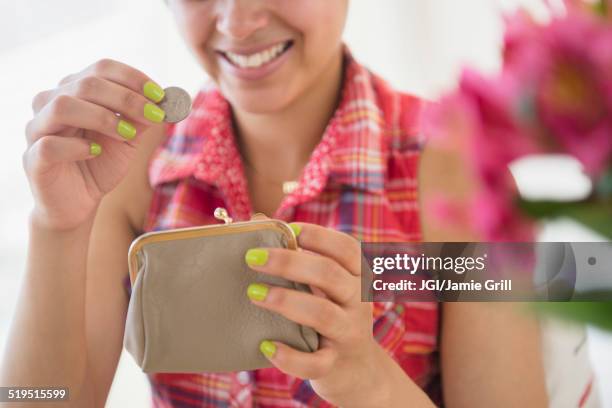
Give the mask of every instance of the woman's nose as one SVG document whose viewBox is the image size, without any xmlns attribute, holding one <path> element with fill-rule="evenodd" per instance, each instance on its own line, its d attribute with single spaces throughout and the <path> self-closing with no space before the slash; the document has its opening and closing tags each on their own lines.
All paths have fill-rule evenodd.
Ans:
<svg viewBox="0 0 612 408">
<path fill-rule="evenodd" d="M 217 12 L 217 20 L 216 27 L 219 32 L 234 39 L 241 40 L 246 39 L 256 31 L 268 24 L 268 16 L 261 0 L 220 0 Z"/>
</svg>

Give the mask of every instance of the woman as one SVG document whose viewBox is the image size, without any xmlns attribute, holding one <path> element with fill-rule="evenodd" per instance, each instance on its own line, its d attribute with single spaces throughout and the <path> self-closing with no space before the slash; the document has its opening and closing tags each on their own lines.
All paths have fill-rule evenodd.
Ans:
<svg viewBox="0 0 612 408">
<path fill-rule="evenodd" d="M 102 60 L 62 80 L 57 88 L 39 93 L 33 101 L 34 117 L 28 124 L 24 164 L 36 203 L 30 219 L 31 237 L 26 275 L 3 366 L 2 384 L 69 386 L 72 406 L 104 406 L 122 346 L 127 299 L 124 289 L 128 244 L 143 231 L 213 223 L 212 210 L 220 204 L 235 220 L 245 220 L 256 212 L 293 222 L 302 251 L 295 253 L 279 249 L 253 248 L 244 261 L 261 272 L 281 275 L 313 286 L 315 294 L 307 295 L 274 287 L 252 286 L 246 295 L 257 305 L 314 328 L 321 334 L 322 348 L 308 355 L 270 339 L 260 346 L 275 367 L 248 373 L 214 374 L 161 374 L 150 376 L 156 406 L 265 406 L 425 407 L 440 403 L 440 384 L 449 407 L 546 406 L 546 398 L 538 345 L 537 326 L 504 305 L 438 304 L 370 304 L 360 302 L 359 241 L 413 241 L 421 239 L 416 193 L 418 99 L 395 91 L 357 62 L 341 41 L 349 0 L 172 0 L 169 4 L 187 43 L 216 86 L 198 93 L 190 118 L 169 130 L 160 124 L 165 113 L 154 104 L 163 98 L 163 89 L 143 73 L 116 61 Z M 449 171 L 453 161 L 433 153 L 426 155 L 422 183 L 462 191 L 460 182 L 444 186 L 434 171 Z M 282 182 L 298 180 L 297 188 L 285 195 Z"/>
</svg>

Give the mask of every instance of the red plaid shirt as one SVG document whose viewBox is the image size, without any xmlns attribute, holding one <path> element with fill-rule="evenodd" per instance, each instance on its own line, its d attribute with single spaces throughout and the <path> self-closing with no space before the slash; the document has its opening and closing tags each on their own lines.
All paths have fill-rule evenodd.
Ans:
<svg viewBox="0 0 612 408">
<path fill-rule="evenodd" d="M 289 222 L 296 221 L 314 223 L 345 232 L 365 242 L 419 241 L 421 237 L 417 197 L 417 168 L 420 142 L 417 124 L 422 103 L 415 97 L 395 91 L 385 82 L 361 66 L 345 51 L 345 72 L 341 102 L 301 174 L 298 187 L 284 198 L 273 217 Z M 218 223 L 212 213 L 217 206 L 225 207 L 234 221 L 248 220 L 252 213 L 242 161 L 233 134 L 230 106 L 217 89 L 201 90 L 194 100 L 194 108 L 189 118 L 170 129 L 170 136 L 156 152 L 150 165 L 150 180 L 155 192 L 144 230 L 148 231 Z M 149 376 L 155 407 L 330 407 L 313 390 L 308 382 L 285 374 L 274 367 L 250 372 L 181 374 L 154 374 Z M 373 333 L 379 342 L 417 384 L 425 389 L 435 401 L 440 399 L 437 344 L 439 316 L 437 303 L 375 303 Z"/>
</svg>

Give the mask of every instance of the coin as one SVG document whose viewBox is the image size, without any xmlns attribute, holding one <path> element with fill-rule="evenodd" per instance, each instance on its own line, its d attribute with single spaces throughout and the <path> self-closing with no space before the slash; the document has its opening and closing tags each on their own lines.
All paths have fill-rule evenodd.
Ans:
<svg viewBox="0 0 612 408">
<path fill-rule="evenodd" d="M 158 105 L 166 112 L 164 121 L 170 123 L 175 123 L 184 119 L 190 114 L 192 102 L 190 95 L 183 89 L 179 87 L 169 87 L 164 89 L 165 95 L 163 100 Z"/>
</svg>

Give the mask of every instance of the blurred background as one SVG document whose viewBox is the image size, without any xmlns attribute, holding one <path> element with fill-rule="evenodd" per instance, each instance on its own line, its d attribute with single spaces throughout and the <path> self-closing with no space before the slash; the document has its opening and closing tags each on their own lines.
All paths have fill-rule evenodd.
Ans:
<svg viewBox="0 0 612 408">
<path fill-rule="evenodd" d="M 31 116 L 30 101 L 37 92 L 54 87 L 60 79 L 102 58 L 117 59 L 140 69 L 164 86 L 179 85 L 194 93 L 207 78 L 192 58 L 175 29 L 172 17 L 161 0 L 106 0 L 102 2 L 77 0 L 20 0 L 0 2 L 0 114 L 3 126 L 0 156 L 0 348 L 4 347 L 7 329 L 13 312 L 24 267 L 27 244 L 27 216 L 33 203 L 21 165 L 21 156 L 25 148 L 24 127 Z M 538 0 L 387 0 L 376 2 L 369 0 L 352 0 L 346 33 L 346 40 L 356 57 L 399 88 L 429 98 L 434 98 L 454 85 L 461 67 L 467 64 L 492 73 L 499 65 L 503 13 L 522 4 L 541 16 L 543 8 Z M 581 195 L 589 189 L 588 181 L 579 175 L 577 163 L 564 158 L 520 162 L 513 170 L 523 194 L 548 197 Z M 107 407 L 149 406 L 150 393 L 146 379 L 129 355 L 123 353 Z M 588 345 L 591 362 L 598 376 L 602 407 L 612 407 L 612 338 L 589 328 Z M 559 221 L 546 226 L 540 239 L 550 241 L 593 241 L 601 238 L 569 221 Z"/>
</svg>

